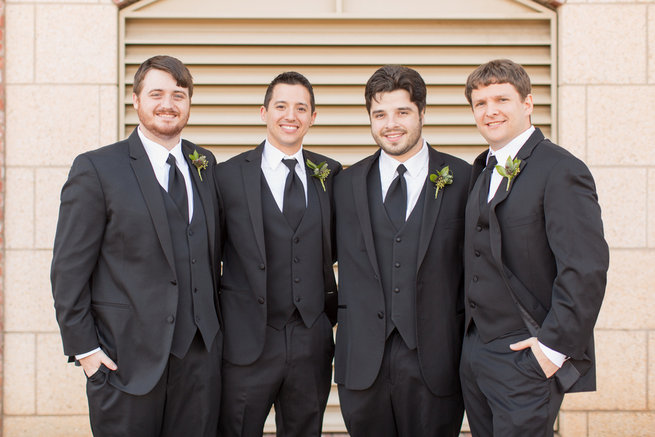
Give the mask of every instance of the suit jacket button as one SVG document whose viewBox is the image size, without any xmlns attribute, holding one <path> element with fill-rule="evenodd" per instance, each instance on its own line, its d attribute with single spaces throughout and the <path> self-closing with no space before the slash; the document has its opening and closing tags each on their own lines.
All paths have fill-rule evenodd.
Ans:
<svg viewBox="0 0 655 437">
<path fill-rule="evenodd" d="M 294 279 L 294 283 L 297 283 L 301 282 L 301 279 L 297 277 L 295 278 Z"/>
<path fill-rule="evenodd" d="M 397 242 L 401 242 L 402 241 L 401 237 L 396 237 L 395 241 Z"/>
<path fill-rule="evenodd" d="M 189 230 L 188 234 L 189 236 L 193 236 L 193 230 Z"/>
<path fill-rule="evenodd" d="M 261 270 L 265 270 L 265 264 L 261 263 L 259 266 L 260 271 Z"/>
<path fill-rule="evenodd" d="M 198 288 L 194 288 L 193 293 L 197 293 L 198 292 Z"/>
<path fill-rule="evenodd" d="M 294 237 L 293 242 L 297 244 L 297 242 L 298 244 L 300 240 L 299 237 Z"/>
<path fill-rule="evenodd" d="M 480 257 L 481 254 L 479 250 L 475 250 L 474 253 L 476 257 Z"/>
<path fill-rule="evenodd" d="M 396 289 L 395 287 L 393 291 L 396 293 L 399 293 L 400 291 L 400 290 L 397 286 Z"/>
<path fill-rule="evenodd" d="M 481 225 L 477 225 L 476 228 L 477 231 L 480 232 L 482 231 L 482 227 Z"/>
<path fill-rule="evenodd" d="M 478 306 L 477 305 L 476 302 L 472 301 L 469 301 L 469 306 L 474 309 Z"/>
<path fill-rule="evenodd" d="M 398 268 L 402 265 L 398 262 L 397 262 L 393 265 L 397 268 Z"/>
<path fill-rule="evenodd" d="M 265 300 L 264 298 L 260 296 L 257 300 L 259 304 L 264 304 Z"/>
<path fill-rule="evenodd" d="M 384 317 L 384 313 L 381 311 L 377 313 L 377 315 L 379 319 L 383 319 Z"/>
<path fill-rule="evenodd" d="M 174 315 L 169 315 L 167 318 L 167 322 L 172 324 L 175 320 L 175 319 Z"/>
<path fill-rule="evenodd" d="M 303 299 L 302 298 L 301 296 L 297 296 L 295 299 L 295 302 L 299 302 Z"/>
<path fill-rule="evenodd" d="M 300 261 L 298 257 L 294 257 L 293 260 L 294 263 L 299 263 Z"/>
<path fill-rule="evenodd" d="M 177 285 L 177 281 L 175 280 L 171 280 L 170 283 L 175 286 Z"/>
<path fill-rule="evenodd" d="M 477 283 L 479 278 L 477 277 L 479 276 L 475 275 L 472 277 L 472 281 L 475 283 Z"/>
</svg>

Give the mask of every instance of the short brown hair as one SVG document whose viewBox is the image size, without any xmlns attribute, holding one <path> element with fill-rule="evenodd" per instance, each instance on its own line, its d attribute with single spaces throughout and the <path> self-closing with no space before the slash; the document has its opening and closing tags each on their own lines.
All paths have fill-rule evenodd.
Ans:
<svg viewBox="0 0 655 437">
<path fill-rule="evenodd" d="M 371 103 L 377 94 L 391 92 L 400 89 L 406 90 L 410 96 L 410 101 L 415 104 L 421 113 L 426 105 L 426 86 L 424 81 L 418 72 L 410 68 L 399 65 L 385 65 L 377 70 L 368 80 L 365 89 L 365 97 L 367 112 L 370 113 Z"/>
<path fill-rule="evenodd" d="M 315 99 L 312 85 L 304 75 L 294 71 L 288 71 L 280 74 L 271 81 L 266 91 L 264 99 L 264 107 L 268 109 L 268 106 L 272 97 L 273 91 L 276 85 L 280 84 L 297 85 L 301 85 L 305 87 L 309 93 L 310 97 L 310 103 L 312 114 L 315 110 Z"/>
<path fill-rule="evenodd" d="M 148 71 L 152 69 L 156 69 L 164 71 L 170 74 L 176 81 L 178 86 L 189 89 L 189 97 L 192 97 L 193 91 L 193 79 L 187 67 L 178 59 L 170 56 L 163 55 L 159 55 L 150 58 L 143 62 L 139 67 L 134 77 L 133 88 L 133 92 L 138 96 L 143 86 L 143 81 Z"/>
<path fill-rule="evenodd" d="M 466 83 L 465 94 L 467 101 L 472 104 L 471 97 L 472 91 L 480 87 L 485 87 L 492 84 L 498 84 L 509 83 L 515 87 L 522 99 L 525 99 L 531 92 L 531 81 L 525 69 L 520 65 L 508 59 L 493 60 L 480 66 L 473 71 L 469 76 Z"/>
</svg>

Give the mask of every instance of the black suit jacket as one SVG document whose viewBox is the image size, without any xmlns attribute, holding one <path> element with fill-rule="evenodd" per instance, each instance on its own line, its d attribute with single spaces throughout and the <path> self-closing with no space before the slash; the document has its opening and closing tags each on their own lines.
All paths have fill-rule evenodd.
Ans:
<svg viewBox="0 0 655 437">
<path fill-rule="evenodd" d="M 175 324 L 168 318 L 177 311 L 178 291 L 172 242 L 162 193 L 148 157 L 135 129 L 129 139 L 77 156 L 62 191 L 51 273 L 52 290 L 65 353 L 72 361 L 76 355 L 101 347 L 118 366 L 118 370 L 110 374 L 110 384 L 135 396 L 149 392 L 159 380 L 168 361 Z M 217 203 L 213 172 L 215 162 L 212 153 L 183 140 L 182 147 L 204 209 L 208 236 L 208 248 L 213 266 L 218 266 L 218 234 L 215 230 Z M 214 271 L 214 290 L 200 297 L 213 316 L 199 322 L 218 332 L 217 275 Z M 202 170 L 203 182 L 188 157 L 196 149 L 209 160 L 208 170 Z"/>
<path fill-rule="evenodd" d="M 489 227 L 492 257 L 498 273 L 538 325 L 537 335 L 541 343 L 570 357 L 558 374 L 571 373 L 564 384 L 565 391 L 583 391 L 595 389 L 595 377 L 593 343 L 593 328 L 599 312 L 604 293 L 609 259 L 608 247 L 604 239 L 601 213 L 592 176 L 584 163 L 562 148 L 546 139 L 537 128 L 516 155 L 521 160 L 520 171 L 506 192 L 507 179 L 503 180 L 490 204 Z M 487 150 L 475 159 L 472 182 L 480 183 L 478 176 L 485 165 Z M 466 235 L 475 231 L 477 217 L 467 214 Z M 475 320 L 479 330 L 483 330 L 486 324 L 493 324 L 493 320 L 485 320 L 482 313 L 482 320 Z M 467 238 L 466 261 L 470 260 L 474 255 Z M 571 387 L 580 374 L 584 375 Z M 469 209 L 475 200 L 471 197 Z M 467 267 L 467 284 L 470 279 Z M 467 327 L 470 319 L 467 312 Z"/>
<path fill-rule="evenodd" d="M 440 190 L 436 200 L 434 184 L 429 181 L 425 184 L 426 196 L 420 231 L 416 279 L 416 323 L 418 356 L 425 383 L 434 394 L 443 396 L 460 392 L 458 371 L 464 320 L 463 297 L 463 263 L 464 214 L 471 169 L 470 165 L 458 158 L 437 151 L 429 147 L 429 174 L 448 166 L 453 173 L 453 183 Z M 379 266 L 375 249 L 368 202 L 367 175 L 379 156 L 379 151 L 342 172 L 335 182 L 335 193 L 339 279 L 339 298 L 338 321 L 335 361 L 335 381 L 350 389 L 361 390 L 370 387 L 378 375 L 385 347 L 385 321 L 378 314 L 386 312 L 380 270 L 390 266 Z"/>
<path fill-rule="evenodd" d="M 264 346 L 267 317 L 267 309 L 264 299 L 267 293 L 266 268 L 266 253 L 261 193 L 261 160 L 265 141 L 257 147 L 216 166 L 216 182 L 219 190 L 221 228 L 223 236 L 223 280 L 219 296 L 224 315 L 225 327 L 224 359 L 238 365 L 249 365 L 260 356 Z M 316 284 L 316 291 L 320 296 L 312 300 L 318 304 L 313 310 L 318 316 L 325 310 L 332 319 L 330 312 L 336 311 L 336 283 L 333 270 L 334 259 L 332 187 L 334 178 L 340 171 L 341 164 L 324 156 L 303 149 L 303 157 L 317 164 L 326 160 L 331 171 L 325 182 L 326 191 L 324 191 L 319 180 L 307 174 L 308 183 L 313 183 L 318 194 L 321 213 L 321 230 L 323 242 L 321 252 L 316 255 L 323 260 L 324 284 Z"/>
</svg>

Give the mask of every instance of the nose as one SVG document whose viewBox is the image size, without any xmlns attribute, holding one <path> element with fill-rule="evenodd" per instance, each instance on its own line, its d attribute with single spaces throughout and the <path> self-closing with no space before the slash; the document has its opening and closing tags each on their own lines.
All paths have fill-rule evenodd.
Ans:
<svg viewBox="0 0 655 437">
<path fill-rule="evenodd" d="M 498 112 L 498 108 L 496 104 L 492 102 L 493 103 L 488 103 L 486 109 L 486 115 L 491 116 L 497 115 L 499 111 Z"/>
</svg>

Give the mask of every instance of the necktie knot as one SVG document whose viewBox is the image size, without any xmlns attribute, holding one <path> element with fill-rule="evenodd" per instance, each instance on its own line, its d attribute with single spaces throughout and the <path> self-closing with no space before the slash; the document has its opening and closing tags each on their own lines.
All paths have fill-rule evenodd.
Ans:
<svg viewBox="0 0 655 437">
<path fill-rule="evenodd" d="M 490 156 L 487 163 L 486 168 L 489 169 L 493 170 L 497 164 L 498 163 L 497 159 L 495 155 L 491 155 L 493 156 Z"/>
<path fill-rule="evenodd" d="M 188 202 L 186 188 L 186 184 L 181 171 L 177 168 L 175 156 L 170 153 L 166 161 L 170 167 L 169 172 L 168 193 L 171 197 L 178 208 L 183 217 L 188 220 L 189 216 L 188 207 Z"/>
<path fill-rule="evenodd" d="M 407 170 L 404 164 L 401 164 L 397 167 L 397 171 L 398 175 L 402 177 Z"/>
<path fill-rule="evenodd" d="M 291 172 L 295 172 L 295 167 L 297 163 L 297 160 L 294 158 L 290 158 L 292 159 L 283 159 L 282 162 L 288 167 Z"/>
<path fill-rule="evenodd" d="M 174 166 L 176 165 L 176 160 L 174 156 L 175 155 L 169 154 L 167 159 L 166 161 L 169 165 Z"/>
</svg>

